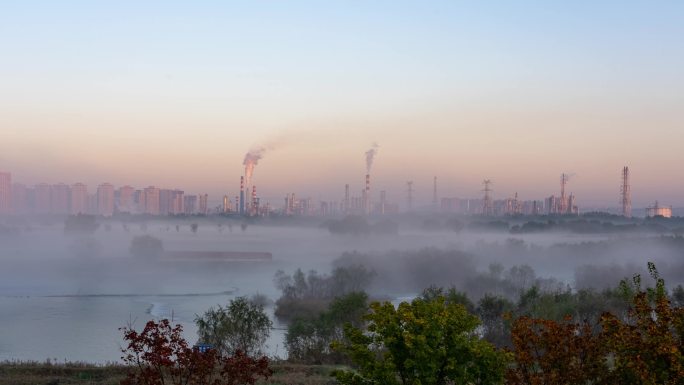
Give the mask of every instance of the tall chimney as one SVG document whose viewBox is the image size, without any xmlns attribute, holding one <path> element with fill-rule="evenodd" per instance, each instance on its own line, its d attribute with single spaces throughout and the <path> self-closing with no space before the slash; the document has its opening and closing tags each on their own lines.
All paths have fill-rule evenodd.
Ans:
<svg viewBox="0 0 684 385">
<path fill-rule="evenodd" d="M 258 214 L 257 212 L 258 208 L 257 205 L 256 186 L 252 186 L 252 190 L 251 192 L 252 196 L 251 198 L 252 202 L 251 207 L 251 214 L 254 215 Z"/>
<path fill-rule="evenodd" d="M 241 176 L 240 181 L 240 195 L 239 212 L 240 214 L 244 214 L 245 205 L 244 204 L 245 197 L 244 186 L 244 176 Z"/>
</svg>

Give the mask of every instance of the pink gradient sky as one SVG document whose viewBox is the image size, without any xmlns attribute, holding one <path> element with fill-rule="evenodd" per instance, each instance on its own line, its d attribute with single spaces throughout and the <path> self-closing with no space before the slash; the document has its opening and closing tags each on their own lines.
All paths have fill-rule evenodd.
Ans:
<svg viewBox="0 0 684 385">
<path fill-rule="evenodd" d="M 682 5 L 675 2 L 654 6 L 623 4 L 618 8 L 587 2 L 560 5 L 520 4 L 459 4 L 437 1 L 421 5 L 393 2 L 263 4 L 259 5 L 198 3 L 190 9 L 177 2 L 141 7 L 126 1 L 107 5 L 76 1 L 74 9 L 45 2 L 12 4 L 1 14 L 3 59 L 0 63 L 0 170 L 12 171 L 15 182 L 85 182 L 92 188 L 105 180 L 117 185 L 179 187 L 190 193 L 206 192 L 215 197 L 236 194 L 244 155 L 252 146 L 275 141 L 278 145 L 257 165 L 254 181 L 263 197 L 278 202 L 286 192 L 328 200 L 341 199 L 345 182 L 360 191 L 365 171 L 364 153 L 375 140 L 381 145 L 372 174 L 374 191 L 387 190 L 389 199 L 403 203 L 406 180 L 414 180 L 418 199 L 430 200 L 433 176 L 438 176 L 441 196 L 479 197 L 482 179 L 493 179 L 496 199 L 519 194 L 522 199 L 539 199 L 557 192 L 560 172 L 576 173 L 569 185 L 581 206 L 617 206 L 621 167 L 631 167 L 634 206 L 643 206 L 657 199 L 663 204 L 684 205 L 684 160 L 683 25 L 675 15 L 681 15 Z"/>
</svg>

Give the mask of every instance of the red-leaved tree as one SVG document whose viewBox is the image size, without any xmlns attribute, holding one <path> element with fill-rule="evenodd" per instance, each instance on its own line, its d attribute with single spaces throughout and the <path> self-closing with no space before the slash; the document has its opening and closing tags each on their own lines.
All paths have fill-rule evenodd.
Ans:
<svg viewBox="0 0 684 385">
<path fill-rule="evenodd" d="M 204 352 L 191 348 L 182 336 L 182 325 L 172 326 L 169 320 L 165 319 L 158 322 L 148 321 L 143 330 L 139 332 L 130 327 L 122 328 L 127 346 L 122 349 L 123 354 L 122 359 L 130 368 L 126 379 L 122 381 L 122 385 L 237 385 L 254 384 L 259 377 L 267 378 L 272 374 L 267 357 L 252 358 L 237 350 L 233 356 L 222 356 L 214 349 Z"/>
</svg>

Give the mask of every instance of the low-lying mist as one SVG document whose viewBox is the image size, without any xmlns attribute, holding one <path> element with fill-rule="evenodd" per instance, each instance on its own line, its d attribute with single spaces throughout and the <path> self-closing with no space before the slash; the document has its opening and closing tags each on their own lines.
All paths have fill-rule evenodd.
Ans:
<svg viewBox="0 0 684 385">
<path fill-rule="evenodd" d="M 377 271 L 380 277 L 375 289 L 384 293 L 414 292 L 430 285 L 455 285 L 477 293 L 487 292 L 487 288 L 480 288 L 483 274 L 490 274 L 492 264 L 505 272 L 516 266 L 529 266 L 537 277 L 556 280 L 577 289 L 590 287 L 603 288 L 624 277 L 643 272 L 646 261 L 656 262 L 668 282 L 680 283 L 684 267 L 681 259 L 684 239 L 677 234 L 678 221 L 666 226 L 660 222 L 616 223 L 582 219 L 573 221 L 547 221 L 542 230 L 530 224 L 539 224 L 538 220 L 491 221 L 434 215 L 430 216 L 410 216 L 372 221 L 357 217 L 325 222 L 309 220 L 279 218 L 271 220 L 248 221 L 225 218 L 174 218 L 167 220 L 102 220 L 74 225 L 54 219 L 5 221 L 0 232 L 1 294 L 23 294 L 17 286 L 29 288 L 27 295 L 45 289 L 44 294 L 53 294 L 50 283 L 61 282 L 61 292 L 99 292 L 108 289 L 130 292 L 166 292 L 176 286 L 192 286 L 194 279 L 221 284 L 234 272 L 260 275 L 251 291 L 275 292 L 269 279 L 276 270 L 311 269 L 325 271 L 346 263 L 362 264 Z M 228 251 L 273 253 L 273 261 L 266 263 L 173 263 L 162 258 L 146 258 L 131 252 L 133 239 L 142 235 L 158 240 L 165 251 Z M 637 228 L 650 229 L 656 224 L 672 232 L 632 231 Z M 617 227 L 630 227 L 630 231 L 615 231 Z M 527 225 L 538 230 L 521 231 Z"/>
<path fill-rule="evenodd" d="M 680 221 L 612 219 L 568 219 L 512 218 L 497 220 L 424 214 L 371 219 L 360 218 L 325 220 L 314 218 L 294 218 L 242 219 L 225 217 L 117 218 L 90 218 L 67 221 L 63 218 L 11 218 L 0 221 L 0 297 L 5 315 L 0 320 L 11 327 L 0 334 L 0 358 L 45 359 L 31 350 L 22 353 L 20 336 L 28 332 L 19 326 L 53 331 L 50 322 L 57 322 L 63 328 L 94 328 L 91 336 L 105 335 L 104 348 L 93 348 L 69 359 L 118 359 L 116 345 L 121 341 L 116 329 L 132 319 L 173 317 L 193 333 L 193 316 L 236 296 L 260 294 L 275 302 L 281 295 L 273 280 L 276 272 L 317 271 L 322 275 L 331 274 L 336 267 L 362 266 L 374 274 L 366 289 L 374 298 L 396 298 L 417 295 L 430 286 L 454 287 L 476 300 L 488 293 L 512 299 L 534 284 L 544 291 L 591 288 L 598 290 L 614 287 L 620 280 L 645 271 L 647 261 L 654 261 L 669 287 L 682 283 L 684 239 L 679 235 Z M 241 252 L 273 255 L 271 260 L 247 261 L 218 260 L 214 261 L 169 260 L 164 252 Z M 43 337 L 54 341 L 55 347 L 43 351 L 60 352 L 63 335 L 79 336 L 75 330 Z M 282 332 L 268 342 L 275 351 L 282 345 Z M 152 242 L 135 252 L 134 240 L 143 237 Z M 94 324 L 107 319 L 107 326 Z"/>
</svg>

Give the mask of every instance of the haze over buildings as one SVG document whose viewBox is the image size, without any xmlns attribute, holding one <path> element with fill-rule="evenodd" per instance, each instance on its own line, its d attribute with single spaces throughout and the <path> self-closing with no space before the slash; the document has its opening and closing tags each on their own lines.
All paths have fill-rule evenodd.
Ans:
<svg viewBox="0 0 684 385">
<path fill-rule="evenodd" d="M 561 171 L 576 172 L 572 193 L 588 206 L 615 206 L 615 170 L 628 164 L 634 173 L 634 204 L 643 208 L 656 200 L 684 206 L 684 178 L 679 178 L 684 138 L 684 75 L 682 2 L 465 2 L 435 1 L 424 3 L 381 2 L 193 3 L 106 3 L 37 1 L 4 3 L 0 18 L 3 59 L 0 63 L 0 168 L 22 177 L 16 180 L 27 186 L 48 183 L 36 192 L 37 204 L 65 212 L 70 204 L 63 181 L 87 184 L 92 195 L 104 179 L 116 186 L 179 186 L 188 191 L 205 192 L 220 205 L 229 176 L 243 175 L 245 150 L 274 143 L 246 190 L 257 184 L 261 195 L 273 203 L 293 191 L 307 191 L 314 201 L 339 195 L 340 185 L 362 183 L 364 159 L 355 155 L 375 140 L 381 141 L 383 161 L 374 166 L 372 194 L 387 191 L 387 200 L 405 204 L 406 181 L 414 182 L 415 201 L 431 201 L 432 177 L 439 174 L 443 196 L 478 197 L 483 177 L 495 181 L 497 198 L 546 199 Z M 54 201 L 45 201 L 48 187 L 55 190 Z"/>
<path fill-rule="evenodd" d="M 353 194 L 349 182 L 331 196 L 313 198 L 310 191 L 302 190 L 285 194 L 284 201 L 272 202 L 259 196 L 256 184 L 245 189 L 245 176 L 240 176 L 240 183 L 233 186 L 223 195 L 210 198 L 208 193 L 190 195 L 179 189 L 171 189 L 152 186 L 137 189 L 129 185 L 117 187 L 109 183 L 101 183 L 93 194 L 88 193 L 88 186 L 80 182 L 69 185 L 62 183 L 53 184 L 41 183 L 31 187 L 21 183 L 12 183 L 12 173 L 0 171 L 0 215 L 29 215 L 38 214 L 69 215 L 90 214 L 110 217 L 116 214 L 179 215 L 194 215 L 227 214 L 245 216 L 267 216 L 274 214 L 296 216 L 379 216 L 404 212 L 438 212 L 456 214 L 494 216 L 543 215 L 579 215 L 581 211 L 577 198 L 572 191 L 571 174 L 561 173 L 559 195 L 554 194 L 542 199 L 521 196 L 516 192 L 496 197 L 491 179 L 484 180 L 480 197 L 470 198 L 442 194 L 438 187 L 437 176 L 433 177 L 431 200 L 414 200 L 414 182 L 407 181 L 405 193 L 406 202 L 402 205 L 399 200 L 388 199 L 387 189 L 373 193 L 371 167 L 372 159 L 368 159 L 363 185 L 358 194 Z M 628 218 L 632 216 L 631 189 L 629 167 L 623 167 L 619 187 L 616 191 L 616 205 L 603 209 Z M 672 207 L 660 205 L 656 199 L 655 204 L 644 208 L 637 216 L 672 216 Z M 249 170 L 251 179 L 255 170 L 252 166 Z"/>
</svg>

